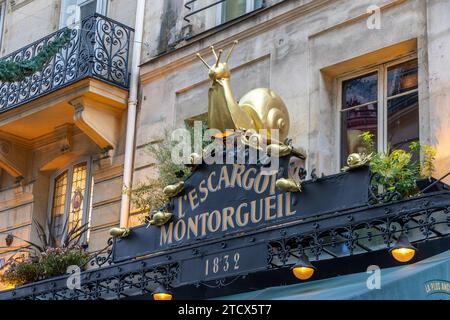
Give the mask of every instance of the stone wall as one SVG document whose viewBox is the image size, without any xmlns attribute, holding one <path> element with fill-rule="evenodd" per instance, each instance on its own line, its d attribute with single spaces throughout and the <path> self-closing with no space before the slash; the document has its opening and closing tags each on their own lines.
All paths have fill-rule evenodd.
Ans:
<svg viewBox="0 0 450 320">
<path fill-rule="evenodd" d="M 230 61 L 232 72 L 231 82 L 237 100 L 250 89 L 258 87 L 270 87 L 284 99 L 291 116 L 291 128 L 290 135 L 295 145 L 304 148 L 308 154 L 307 166 L 309 172 L 315 168 L 318 174 L 331 174 L 339 172 L 339 120 L 337 79 L 343 75 L 408 56 L 417 57 L 419 64 L 420 138 L 423 143 L 431 143 L 438 148 L 437 177 L 450 168 L 449 151 L 450 138 L 448 121 L 449 117 L 448 99 L 450 80 L 446 68 L 449 50 L 450 24 L 448 2 L 435 0 L 425 1 L 413 0 L 317 1 L 284 1 L 245 19 L 180 43 L 170 51 L 148 60 L 141 69 L 142 89 L 142 100 L 137 137 L 138 151 L 146 144 L 159 138 L 163 128 L 180 127 L 186 119 L 207 112 L 207 91 L 210 84 L 207 71 L 195 55 L 198 51 L 209 61 L 214 60 L 208 48 L 211 44 L 228 51 L 234 39 L 241 40 Z M 149 164 L 150 158 L 139 151 L 136 156 L 136 181 L 155 171 Z M 381 29 L 369 29 L 366 24 L 371 15 L 366 12 L 370 5 L 377 5 L 381 13 Z M 167 43 L 167 38 L 154 39 L 154 35 L 146 34 L 147 39 L 153 39 L 162 47 Z M 173 14 L 178 15 L 179 8 Z"/>
<path fill-rule="evenodd" d="M 46 227 L 49 217 L 51 182 L 58 170 L 80 159 L 87 159 L 92 164 L 92 197 L 90 215 L 91 228 L 89 236 L 89 250 L 94 251 L 104 248 L 109 237 L 108 232 L 111 227 L 119 224 L 120 199 L 122 192 L 122 178 L 126 123 L 126 112 L 124 112 L 120 128 L 118 145 L 109 158 L 103 159 L 102 150 L 87 136 L 71 124 L 67 124 L 67 135 L 62 131 L 66 129 L 56 128 L 54 132 L 31 139 L 20 138 L 0 129 L 0 144 L 6 143 L 10 150 L 7 158 L 23 169 L 24 179 L 19 183 L 6 170 L 0 170 L 0 259 L 7 259 L 13 250 L 26 246 L 25 242 L 15 239 L 11 247 L 6 249 L 5 238 L 9 233 L 26 240 L 38 241 L 36 229 L 32 224 L 34 219 Z M 57 30 L 59 26 L 61 0 L 17 0 L 8 2 L 1 51 L 2 56 L 21 48 Z M 133 28 L 136 14 L 136 2 L 127 0 L 109 0 L 107 16 Z M 57 97 L 41 103 L 51 105 L 64 98 L 65 93 L 61 93 L 62 97 Z M 70 151 L 61 151 L 69 139 L 70 141 Z M 25 113 L 18 112 L 14 117 L 18 119 L 25 117 Z M 73 113 L 73 108 L 67 104 L 60 108 L 65 108 Z M 0 158 L 6 148 L 0 147 Z M 3 122 L 7 115 L 1 115 Z M 55 114 L 55 119 L 63 116 Z M 45 104 L 38 107 L 44 110 Z"/>
</svg>

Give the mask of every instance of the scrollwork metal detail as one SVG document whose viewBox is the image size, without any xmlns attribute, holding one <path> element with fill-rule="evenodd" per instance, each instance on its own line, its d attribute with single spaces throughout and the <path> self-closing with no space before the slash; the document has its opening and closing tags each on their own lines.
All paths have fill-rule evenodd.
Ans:
<svg viewBox="0 0 450 320">
<path fill-rule="evenodd" d="M 0 113 L 4 112 L 49 93 L 88 77 L 96 78 L 117 86 L 127 89 L 129 85 L 129 71 L 128 66 L 130 51 L 130 44 L 132 40 L 132 29 L 120 23 L 98 14 L 87 18 L 82 21 L 79 28 L 72 29 L 70 42 L 62 49 L 39 71 L 19 82 L 0 82 Z M 56 39 L 65 33 L 66 27 L 3 58 L 8 61 L 21 61 L 31 59 L 38 54 L 47 43 Z"/>
</svg>

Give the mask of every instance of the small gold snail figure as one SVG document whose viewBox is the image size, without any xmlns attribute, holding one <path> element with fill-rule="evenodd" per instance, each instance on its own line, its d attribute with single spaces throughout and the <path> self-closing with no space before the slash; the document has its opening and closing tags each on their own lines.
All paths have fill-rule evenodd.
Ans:
<svg viewBox="0 0 450 320">
<path fill-rule="evenodd" d="M 164 212 L 158 211 L 153 214 L 151 220 L 149 221 L 150 225 L 159 226 L 159 227 L 164 225 L 172 218 L 173 214 L 169 212 Z"/>
<path fill-rule="evenodd" d="M 189 163 L 185 166 L 190 167 L 195 167 L 203 163 L 203 157 L 197 153 L 192 153 L 189 158 Z"/>
<path fill-rule="evenodd" d="M 118 228 L 117 227 L 110 229 L 110 231 L 109 232 L 111 236 L 121 238 L 126 238 L 130 233 L 131 232 L 130 229 L 126 228 Z"/>
<path fill-rule="evenodd" d="M 355 153 L 353 153 L 348 156 L 347 161 L 347 166 L 346 166 L 341 170 L 343 171 L 347 171 L 361 167 L 366 165 L 370 162 L 372 158 L 372 154 L 367 155 L 363 154 Z"/>
<path fill-rule="evenodd" d="M 278 94 L 267 88 L 259 88 L 252 90 L 243 96 L 238 103 L 232 91 L 230 79 L 231 73 L 228 62 L 234 49 L 238 42 L 236 40 L 226 57 L 224 62 L 220 62 L 223 51 L 222 49 L 217 53 L 213 47 L 211 47 L 212 52 L 216 60 L 211 67 L 198 53 L 197 56 L 205 65 L 209 71 L 209 78 L 213 81 L 208 93 L 208 122 L 209 128 L 218 129 L 223 133 L 229 130 L 247 130 L 252 129 L 258 132 L 263 129 L 267 129 L 267 136 L 269 140 L 274 136 L 274 140 L 283 141 L 288 135 L 290 123 L 289 116 L 286 106 Z M 271 130 L 279 130 L 277 135 Z"/>
<path fill-rule="evenodd" d="M 184 187 L 184 182 L 182 181 L 172 185 L 167 186 L 163 189 L 163 193 L 169 198 L 172 198 L 176 196 L 183 191 Z"/>
<path fill-rule="evenodd" d="M 292 153 L 293 148 L 290 146 L 282 144 L 272 144 L 266 147 L 266 153 L 271 156 L 282 157 L 283 157 Z"/>
<path fill-rule="evenodd" d="M 283 191 L 290 192 L 301 192 L 301 184 L 296 181 L 292 179 L 287 179 L 281 178 L 283 179 L 278 179 L 276 182 L 276 187 L 279 189 Z"/>
</svg>

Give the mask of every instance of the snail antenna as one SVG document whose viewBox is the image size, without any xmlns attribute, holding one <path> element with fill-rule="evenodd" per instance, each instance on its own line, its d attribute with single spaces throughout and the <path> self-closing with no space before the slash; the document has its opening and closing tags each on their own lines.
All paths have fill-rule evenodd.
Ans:
<svg viewBox="0 0 450 320">
<path fill-rule="evenodd" d="M 200 54 L 201 53 L 197 53 L 196 55 L 205 65 L 208 69 L 211 69 L 211 65 L 210 67 L 209 64 L 204 60 Z"/>
<path fill-rule="evenodd" d="M 222 56 L 223 50 L 221 50 L 223 49 L 219 50 L 219 55 L 218 53 L 217 61 L 215 67 L 219 67 L 217 66 L 219 65 L 221 56 Z"/>
<path fill-rule="evenodd" d="M 233 43 L 233 45 L 228 54 L 227 55 L 226 60 L 225 58 L 225 63 L 227 63 L 230 58 L 233 51 L 234 51 L 235 47 L 238 43 L 238 40 L 235 40 Z"/>
<path fill-rule="evenodd" d="M 214 54 L 214 55 L 217 61 L 218 59 L 218 57 L 216 52 L 214 46 L 210 46 L 211 49 L 213 54 Z"/>
</svg>

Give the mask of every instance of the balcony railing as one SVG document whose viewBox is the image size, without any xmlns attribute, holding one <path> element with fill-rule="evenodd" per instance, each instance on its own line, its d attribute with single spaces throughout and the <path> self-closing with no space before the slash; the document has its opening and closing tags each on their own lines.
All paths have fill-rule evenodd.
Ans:
<svg viewBox="0 0 450 320">
<path fill-rule="evenodd" d="M 4 112 L 85 78 L 92 77 L 128 90 L 129 82 L 129 68 L 130 46 L 132 39 L 133 29 L 99 14 L 96 14 L 82 21 L 78 27 L 72 29 L 70 42 L 53 57 L 50 62 L 46 64 L 43 70 L 39 71 L 19 82 L 0 82 L 0 113 Z M 66 29 L 62 29 L 5 57 L 6 61 L 19 61 L 31 59 L 50 41 L 52 41 L 62 35 Z"/>
<path fill-rule="evenodd" d="M 288 223 L 270 226 L 265 224 L 255 229 L 224 236 L 204 238 L 200 241 L 175 245 L 158 252 L 145 252 L 151 245 L 150 238 L 154 231 L 149 231 L 148 226 L 139 226 L 132 229 L 130 238 L 109 240 L 108 246 L 90 260 L 89 270 L 80 273 L 80 288 L 72 289 L 67 286 L 70 274 L 20 286 L 8 291 L 0 292 L 0 300 L 103 300 L 126 299 L 151 294 L 158 285 L 173 289 L 176 297 L 193 299 L 222 296 L 229 292 L 268 287 L 265 282 L 277 287 L 281 283 L 294 283 L 280 277 L 279 271 L 289 269 L 303 252 L 313 259 L 315 265 L 352 257 L 358 272 L 367 266 L 365 262 L 374 259 L 386 265 L 383 258 L 398 239 L 400 234 L 405 234 L 424 258 L 443 252 L 449 247 L 450 233 L 450 187 L 435 180 L 422 181 L 418 186 L 423 190 L 421 195 L 401 200 L 384 197 L 385 202 L 370 205 L 368 193 L 373 194 L 373 190 L 366 189 L 370 175 L 368 169 L 362 168 L 352 172 L 339 174 L 305 182 L 304 187 L 309 194 L 299 201 L 303 207 L 308 206 L 308 201 L 313 200 L 321 212 L 303 212 L 301 219 L 296 218 Z M 198 261 L 224 250 L 229 251 L 241 250 L 245 246 L 254 258 L 263 256 L 264 269 L 240 270 L 232 276 L 222 273 L 218 278 L 205 278 L 202 272 L 194 272 L 189 263 L 194 259 Z M 344 207 L 333 191 L 343 190 L 352 196 Z M 248 276 L 253 277 L 253 282 L 238 282 Z M 323 269 L 323 275 L 335 274 L 328 268 Z M 363 257 L 367 254 L 370 258 L 364 260 L 355 256 Z M 321 210 L 328 206 L 331 210 Z"/>
</svg>

